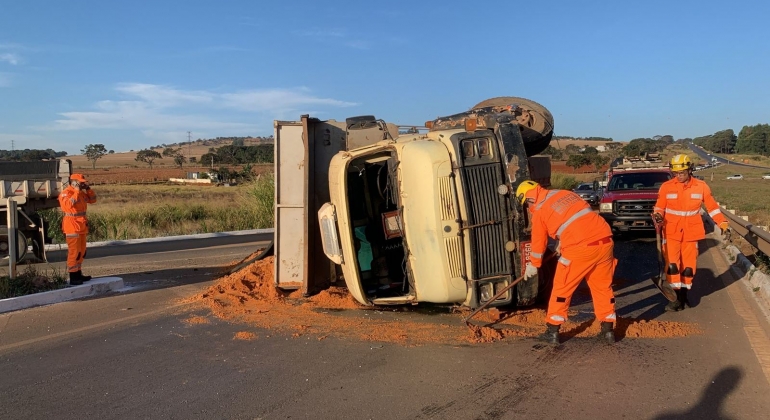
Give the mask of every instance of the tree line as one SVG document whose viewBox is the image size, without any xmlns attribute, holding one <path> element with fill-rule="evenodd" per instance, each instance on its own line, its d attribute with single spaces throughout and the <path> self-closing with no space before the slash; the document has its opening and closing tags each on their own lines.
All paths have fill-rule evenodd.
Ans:
<svg viewBox="0 0 770 420">
<path fill-rule="evenodd" d="M 0 160 L 7 161 L 33 161 L 38 160 L 53 159 L 67 156 L 67 152 L 63 151 L 56 151 L 50 148 L 45 150 L 41 149 L 6 150 L 0 150 Z"/>
<path fill-rule="evenodd" d="M 730 153 L 755 154 L 765 156 L 770 156 L 770 124 L 758 124 L 753 126 L 744 126 L 736 137 L 733 129 L 722 130 L 713 134 L 694 138 L 693 143 L 713 153 Z"/>
</svg>

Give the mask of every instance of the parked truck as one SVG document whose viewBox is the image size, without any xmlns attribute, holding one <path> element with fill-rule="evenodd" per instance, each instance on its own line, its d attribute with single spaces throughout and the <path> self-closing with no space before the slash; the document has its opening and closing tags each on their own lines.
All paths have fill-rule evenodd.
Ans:
<svg viewBox="0 0 770 420">
<path fill-rule="evenodd" d="M 309 293 L 320 285 L 342 278 L 352 296 L 364 306 L 426 302 L 462 304 L 473 308 L 487 302 L 495 293 L 521 275 L 529 255 L 530 233 L 528 218 L 512 197 L 519 183 L 532 178 L 545 185 L 550 185 L 550 162 L 548 156 L 535 156 L 547 147 L 553 132 L 553 118 L 543 106 L 523 98 L 507 97 L 485 101 L 465 112 L 429 121 L 425 130 L 410 129 L 408 134 L 398 134 L 398 129 L 371 116 L 348 119 L 344 125 L 335 121 L 317 122 L 306 117 L 298 124 L 276 122 L 276 282 L 279 287 L 301 287 Z M 310 202 L 300 203 L 301 192 L 284 188 L 282 180 L 300 159 L 285 147 L 291 128 L 302 126 L 307 166 L 305 194 Z M 548 293 L 553 266 L 545 267 L 537 281 L 522 282 L 489 306 L 534 304 L 538 297 Z M 301 214 L 319 204 L 317 226 L 299 223 Z M 306 274 L 298 271 L 297 248 L 309 262 Z M 315 253 L 318 245 L 335 266 L 325 266 Z M 339 145 L 340 151 L 330 155 L 328 146 Z M 318 229 L 321 237 L 313 238 L 312 228 Z"/>
<path fill-rule="evenodd" d="M 40 210 L 59 207 L 58 195 L 68 183 L 72 165 L 70 160 L 56 160 L 21 162 L 0 162 L 0 221 L 0 257 L 7 257 L 9 253 L 9 232 L 7 224 L 8 199 L 15 201 L 17 205 L 18 219 L 18 228 L 16 232 L 17 254 L 17 260 L 21 260 L 26 254 L 29 245 L 31 245 L 34 255 L 42 261 L 46 261 L 45 244 L 51 243 L 51 239 L 47 234 L 47 224 L 36 211 Z"/>
</svg>

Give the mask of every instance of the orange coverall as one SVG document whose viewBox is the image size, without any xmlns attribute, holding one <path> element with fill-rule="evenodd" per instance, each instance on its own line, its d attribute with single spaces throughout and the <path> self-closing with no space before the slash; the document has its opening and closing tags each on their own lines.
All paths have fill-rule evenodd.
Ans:
<svg viewBox="0 0 770 420">
<path fill-rule="evenodd" d="M 667 279 L 673 289 L 690 289 L 696 269 L 696 265 L 698 254 L 698 241 L 705 238 L 705 230 L 700 214 L 703 203 L 716 224 L 727 222 L 712 195 L 709 186 L 703 181 L 691 177 L 688 181 L 683 183 L 674 178 L 664 183 L 660 188 L 657 201 L 654 208 L 654 212 L 663 215 L 663 251 L 667 268 Z M 676 273 L 669 273 L 668 268 L 669 264 L 676 264 Z"/>
<path fill-rule="evenodd" d="M 532 215 L 532 238 L 530 260 L 533 266 L 540 268 L 549 236 L 560 241 L 561 256 L 555 273 L 553 289 L 549 301 L 546 322 L 555 325 L 560 325 L 565 322 L 572 295 L 582 280 L 586 279 L 592 296 L 596 318 L 602 322 L 614 322 L 616 318 L 613 293 L 611 285 L 617 261 L 613 254 L 614 246 L 611 229 L 604 219 L 594 212 L 582 198 L 571 191 L 559 190 L 547 190 L 538 186 L 525 195 L 529 198 L 534 198 L 535 203 L 528 205 Z"/>
<path fill-rule="evenodd" d="M 62 230 L 65 235 L 68 248 L 67 267 L 68 272 L 73 273 L 81 270 L 86 251 L 87 236 L 88 230 L 86 213 L 88 204 L 92 204 L 96 202 L 96 193 L 91 189 L 83 190 L 79 190 L 70 185 L 64 189 L 58 198 L 60 206 L 64 214 L 62 225 Z"/>
</svg>

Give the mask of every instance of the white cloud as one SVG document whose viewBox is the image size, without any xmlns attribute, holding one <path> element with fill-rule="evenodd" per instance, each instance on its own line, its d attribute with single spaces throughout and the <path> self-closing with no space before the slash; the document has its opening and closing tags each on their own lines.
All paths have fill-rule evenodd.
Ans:
<svg viewBox="0 0 770 420">
<path fill-rule="evenodd" d="M 19 56 L 17 54 L 13 53 L 0 53 L 0 62 L 7 62 L 11 64 L 12 65 L 17 65 L 19 64 L 21 60 Z"/>
<path fill-rule="evenodd" d="M 180 135 L 190 130 L 196 133 L 196 137 L 201 137 L 203 132 L 215 135 L 256 134 L 261 127 L 264 132 L 271 120 L 293 113 L 297 116 L 308 111 L 333 107 L 345 107 L 357 105 L 351 102 L 313 96 L 307 88 L 252 90 L 225 93 L 196 90 L 183 90 L 161 85 L 134 83 L 121 83 L 114 89 L 127 100 L 104 100 L 96 103 L 92 110 L 63 112 L 59 114 L 62 118 L 55 120 L 52 125 L 41 129 L 68 131 L 102 129 L 131 129 L 138 130 L 148 137 L 156 139 L 179 139 Z"/>
</svg>

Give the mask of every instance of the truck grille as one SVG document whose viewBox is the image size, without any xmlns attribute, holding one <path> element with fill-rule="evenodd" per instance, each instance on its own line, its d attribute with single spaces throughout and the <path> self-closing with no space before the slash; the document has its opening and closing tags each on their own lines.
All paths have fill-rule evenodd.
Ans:
<svg viewBox="0 0 770 420">
<path fill-rule="evenodd" d="M 476 279 L 510 274 L 510 255 L 505 249 L 505 244 L 508 240 L 507 223 L 507 210 L 504 199 L 497 191 L 498 186 L 504 183 L 500 169 L 498 164 L 465 166 L 462 171 L 466 197 L 468 201 L 468 225 L 475 225 L 493 221 L 498 222 L 469 229 L 472 263 L 472 276 Z"/>
<path fill-rule="evenodd" d="M 653 211 L 656 200 L 618 200 L 614 202 L 614 213 L 619 216 L 650 216 Z"/>
</svg>

